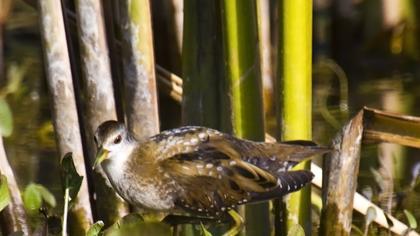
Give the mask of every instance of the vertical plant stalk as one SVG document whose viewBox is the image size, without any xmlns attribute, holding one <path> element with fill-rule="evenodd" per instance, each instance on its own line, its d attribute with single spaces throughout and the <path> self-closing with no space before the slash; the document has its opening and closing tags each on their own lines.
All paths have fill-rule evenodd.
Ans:
<svg viewBox="0 0 420 236">
<path fill-rule="evenodd" d="M 221 115 L 220 103 L 221 93 L 221 83 L 223 76 L 223 64 L 219 62 L 223 52 L 221 41 L 221 31 L 220 16 L 217 1 L 211 0 L 184 0 L 184 21 L 182 55 L 183 77 L 182 86 L 182 121 L 183 125 L 197 125 L 209 127 L 217 129 L 221 129 L 220 121 Z M 181 232 L 185 235 L 194 235 L 192 225 L 184 225 Z"/>
<path fill-rule="evenodd" d="M 69 195 L 69 187 L 65 188 L 64 199 L 63 220 L 62 225 L 62 236 L 66 236 L 67 234 L 67 226 L 68 212 L 69 200 L 70 202 Z"/>
<path fill-rule="evenodd" d="M 122 74 L 123 66 L 121 58 L 122 57 L 121 46 L 121 35 L 120 12 L 120 6 L 118 1 L 110 0 L 102 0 L 104 24 L 106 28 L 105 32 L 107 36 L 107 40 L 106 40 L 109 51 L 109 57 L 111 69 L 113 85 L 117 117 L 121 121 L 125 120 L 124 109 L 123 104 L 123 91 Z"/>
<path fill-rule="evenodd" d="M 272 50 L 270 38 L 270 8 L 269 10 L 270 0 L 256 0 L 257 9 L 257 13 L 259 42 L 259 46 L 261 73 L 263 89 L 264 107 L 264 113 L 267 114 L 272 108 L 273 86 L 272 73 L 271 50 Z"/>
<path fill-rule="evenodd" d="M 184 3 L 184 12 L 185 16 L 184 23 L 184 40 L 182 57 L 183 65 L 183 87 L 182 110 L 183 125 L 200 125 L 217 129 L 221 129 L 220 103 L 221 95 L 221 82 L 223 78 L 223 64 L 219 62 L 223 54 L 223 49 L 221 45 L 221 29 L 220 21 L 216 21 L 220 18 L 216 0 L 186 0 Z"/>
<path fill-rule="evenodd" d="M 29 226 L 20 192 L 16 180 L 14 176 L 13 171 L 8 161 L 3 144 L 3 140 L 0 136 L 0 174 L 6 176 L 10 195 L 10 201 L 8 205 L 1 211 L 0 215 L 0 219 L 1 231 L 4 235 L 8 235 L 14 232 L 18 231 L 22 231 L 24 235 L 29 235 L 30 231 Z"/>
<path fill-rule="evenodd" d="M 321 221 L 320 235 L 350 235 L 352 216 L 354 195 L 357 187 L 357 178 L 353 178 L 358 175 L 359 167 L 361 143 L 363 132 L 363 121 L 364 111 L 362 110 L 351 120 L 333 140 L 333 145 L 334 151 L 329 158 L 324 159 L 323 189 L 327 189 L 323 193 L 323 207 Z"/>
<path fill-rule="evenodd" d="M 228 86 L 228 95 L 231 105 L 231 121 L 233 128 L 233 133 L 237 136 L 254 140 L 264 140 L 264 131 L 261 78 L 259 59 L 258 36 L 255 1 L 249 0 L 224 0 L 221 2 L 222 16 L 222 28 L 224 51 L 225 55 L 224 59 Z M 247 235 L 269 235 L 270 231 L 268 204 L 259 204 L 246 207 L 246 224 L 245 229 Z"/>
<path fill-rule="evenodd" d="M 84 133 L 86 138 L 86 142 L 90 163 L 93 164 L 96 152 L 96 146 L 93 140 L 94 133 L 97 127 L 104 121 L 117 119 L 111 73 L 110 64 L 106 42 L 104 25 L 102 7 L 100 1 L 92 0 L 78 0 L 76 3 L 77 21 L 79 33 L 79 44 L 81 48 L 80 52 L 84 89 L 84 110 L 86 118 Z M 99 219 L 103 220 L 107 224 L 112 224 L 120 218 L 128 213 L 128 206 L 115 192 L 110 185 L 106 183 L 107 178 L 101 168 L 99 172 L 95 172 L 93 176 L 96 195 L 96 207 Z"/>
<path fill-rule="evenodd" d="M 4 43 L 4 26 L 10 12 L 10 10 L 12 5 L 12 1 L 10 0 L 3 0 L 1 1 L 0 2 L 0 82 L 3 83 L 5 82 L 5 72 Z"/>
<path fill-rule="evenodd" d="M 392 207 L 394 199 L 392 198 L 394 191 L 401 191 L 400 186 L 404 185 L 401 181 L 404 177 L 406 170 L 406 161 L 405 148 L 401 145 L 390 143 L 380 143 L 378 146 L 378 152 L 379 172 L 382 178 L 380 185 L 381 191 L 379 194 L 380 207 L 390 214 L 392 213 Z M 381 100 L 384 110 L 397 113 L 403 113 L 404 107 L 402 103 L 403 99 L 400 97 L 403 93 L 401 84 L 397 81 L 388 85 L 389 87 L 382 95 Z M 409 102 L 405 102 L 405 104 L 410 104 Z"/>
<path fill-rule="evenodd" d="M 311 82 L 312 66 L 312 1 L 300 0 L 285 0 L 280 2 L 279 7 L 279 55 L 278 73 L 277 77 L 279 88 L 277 94 L 281 109 L 278 109 L 278 122 L 281 123 L 281 134 L 282 140 L 304 139 L 309 140 L 312 138 L 311 130 L 312 86 Z M 285 214 L 284 227 L 281 227 L 287 232 L 289 228 L 296 224 L 303 226 L 307 235 L 311 234 L 311 216 L 310 185 L 300 191 L 289 195 L 284 198 L 286 207 L 282 210 Z M 296 168 L 300 168 L 309 169 L 310 163 L 305 161 Z"/>
<path fill-rule="evenodd" d="M 126 114 L 129 128 L 134 134 L 136 138 L 140 140 L 146 137 L 156 134 L 159 130 L 159 123 L 155 74 L 155 64 L 154 59 L 150 4 L 149 0 L 139 0 L 135 1 L 125 0 L 122 7 L 123 43 L 124 77 L 126 110 Z"/>
<path fill-rule="evenodd" d="M 184 0 L 154 0 L 150 1 L 152 10 L 153 32 L 156 37 L 154 42 L 155 46 L 155 57 L 156 63 L 158 63 L 166 69 L 180 76 L 182 72 L 182 62 L 181 57 L 183 41 L 183 20 L 184 16 L 183 14 Z M 171 39 L 171 43 L 168 43 L 168 39 Z"/>
<path fill-rule="evenodd" d="M 38 1 L 38 7 L 40 15 L 41 34 L 43 45 L 44 58 L 46 67 L 47 81 L 51 98 L 54 128 L 60 156 L 64 156 L 67 152 L 72 152 L 76 169 L 81 175 L 86 176 L 86 172 L 81 140 L 80 131 L 75 100 L 72 78 L 62 13 L 61 1 L 52 0 Z M 73 217 L 79 227 L 76 232 L 86 232 L 92 223 L 92 215 L 88 188 L 86 178 L 84 178 L 79 194 L 70 212 L 70 217 Z"/>
<path fill-rule="evenodd" d="M 29 226 L 26 215 L 19 189 L 11 167 L 8 161 L 3 144 L 3 140 L 0 136 L 0 175 L 4 175 L 7 179 L 10 196 L 10 201 L 8 205 L 1 211 L 0 216 L 0 225 L 2 234 L 7 235 L 17 231 L 22 231 L 24 235 L 29 235 Z M 9 0 L 4 0 L 0 2 L 0 81 L 2 84 L 5 80 L 5 71 L 4 48 L 4 33 L 4 24 L 10 11 L 11 6 L 12 2 Z"/>
</svg>

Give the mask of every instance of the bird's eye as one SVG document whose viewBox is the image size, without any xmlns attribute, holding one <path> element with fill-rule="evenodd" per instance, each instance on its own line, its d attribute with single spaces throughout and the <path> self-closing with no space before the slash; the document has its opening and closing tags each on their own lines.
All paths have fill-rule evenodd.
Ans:
<svg viewBox="0 0 420 236">
<path fill-rule="evenodd" d="M 121 135 L 119 135 L 114 139 L 113 143 L 114 141 L 114 144 L 119 144 L 122 140 L 122 139 Z"/>
</svg>

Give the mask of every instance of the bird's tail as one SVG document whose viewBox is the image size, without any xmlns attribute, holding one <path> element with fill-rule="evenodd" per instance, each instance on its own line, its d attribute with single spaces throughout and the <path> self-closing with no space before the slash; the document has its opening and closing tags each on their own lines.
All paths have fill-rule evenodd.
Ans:
<svg viewBox="0 0 420 236">
<path fill-rule="evenodd" d="M 306 159 L 309 159 L 315 156 L 320 155 L 331 152 L 332 148 L 325 146 L 320 146 L 314 142 L 305 140 L 292 140 L 294 141 L 289 141 L 278 143 L 282 149 L 291 150 L 289 156 L 289 160 L 291 161 L 298 162 L 302 161 Z"/>
<path fill-rule="evenodd" d="M 305 186 L 306 184 L 310 183 L 314 176 L 312 172 L 305 170 L 298 170 L 292 171 L 282 172 L 277 175 L 278 179 L 278 187 L 277 187 L 271 191 L 262 193 L 257 193 L 253 194 L 252 199 L 254 201 L 263 201 L 274 198 L 278 198 L 283 196 L 287 194 L 298 190 Z"/>
</svg>

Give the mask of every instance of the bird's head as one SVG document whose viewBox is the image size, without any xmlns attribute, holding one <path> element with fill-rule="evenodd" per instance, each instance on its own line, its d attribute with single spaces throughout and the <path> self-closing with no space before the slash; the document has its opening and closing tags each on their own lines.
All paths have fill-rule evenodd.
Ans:
<svg viewBox="0 0 420 236">
<path fill-rule="evenodd" d="M 131 139 L 128 131 L 124 124 L 113 120 L 109 120 L 102 123 L 97 129 L 94 136 L 94 139 L 97 146 L 97 153 L 95 162 L 93 168 L 94 169 L 104 161 L 108 159 L 113 159 L 117 157 L 119 153 L 124 153 L 124 150 L 126 150 L 130 144 Z"/>
</svg>

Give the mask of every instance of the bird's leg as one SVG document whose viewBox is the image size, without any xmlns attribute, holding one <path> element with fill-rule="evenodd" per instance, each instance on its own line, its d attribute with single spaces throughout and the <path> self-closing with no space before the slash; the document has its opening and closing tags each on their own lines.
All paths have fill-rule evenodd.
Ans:
<svg viewBox="0 0 420 236">
<path fill-rule="evenodd" d="M 244 222 L 241 216 L 234 210 L 229 210 L 228 213 L 232 219 L 234 223 L 233 227 L 228 230 L 228 231 L 223 234 L 223 236 L 234 236 L 238 234 L 242 229 L 244 225 Z"/>
</svg>

